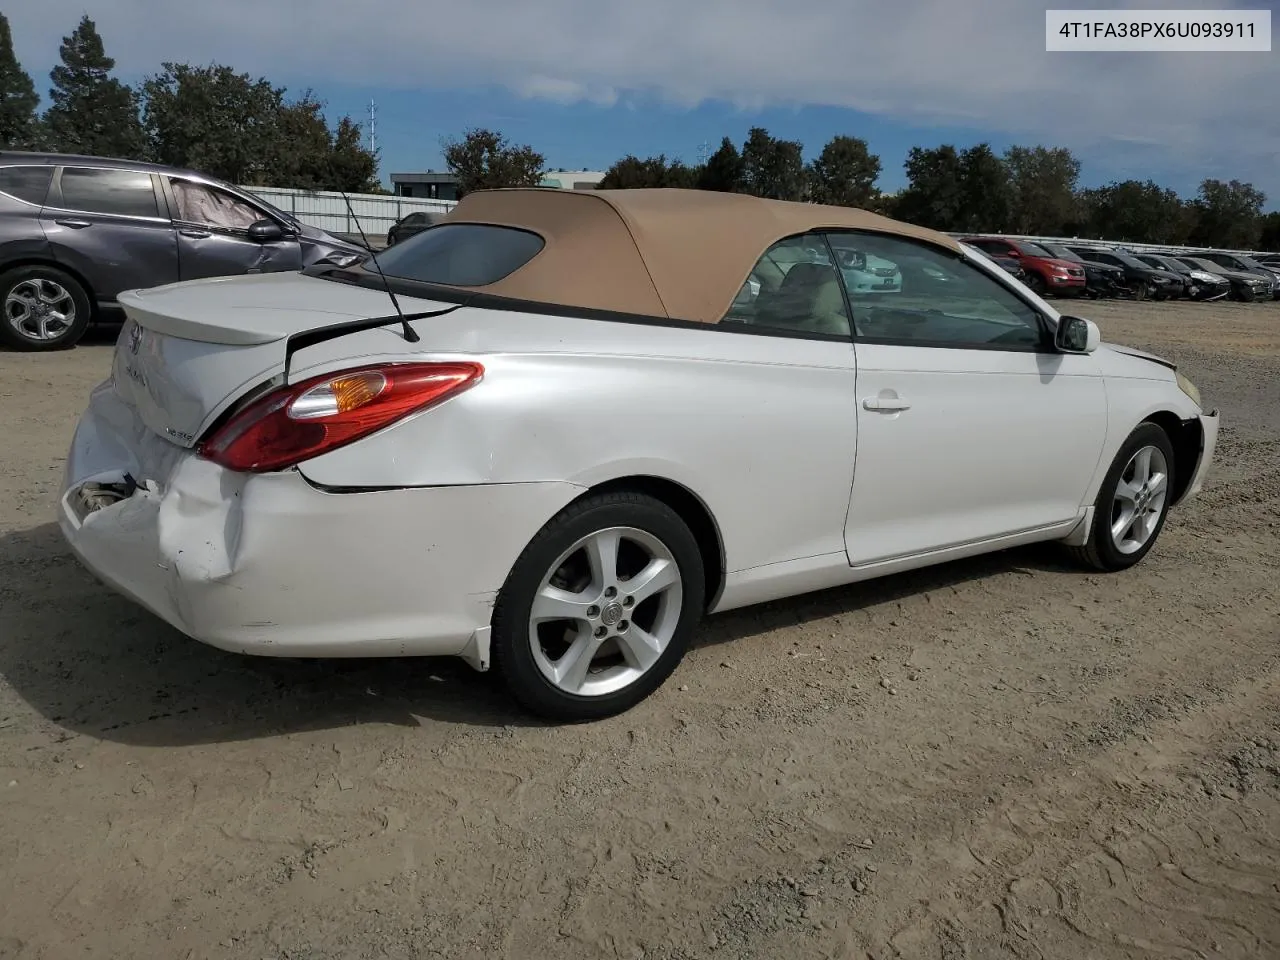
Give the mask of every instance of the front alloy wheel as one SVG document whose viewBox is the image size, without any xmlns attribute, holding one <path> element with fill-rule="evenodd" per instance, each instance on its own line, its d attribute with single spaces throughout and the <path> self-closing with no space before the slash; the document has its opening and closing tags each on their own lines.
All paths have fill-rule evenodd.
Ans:
<svg viewBox="0 0 1280 960">
<path fill-rule="evenodd" d="M 1104 571 L 1117 571 L 1132 566 L 1141 560 L 1153 546 L 1167 518 L 1173 487 L 1174 454 L 1169 439 L 1163 429 L 1153 423 L 1142 423 L 1129 437 L 1118 452 L 1095 500 L 1093 523 L 1088 540 L 1083 546 L 1072 548 L 1075 555 L 1085 565 Z"/>
<path fill-rule="evenodd" d="M 494 609 L 492 643 L 494 662 L 515 698 L 534 713 L 560 720 L 594 719 L 624 711 L 649 695 L 665 680 L 681 659 L 704 603 L 703 565 L 696 540 L 679 516 L 662 502 L 640 494 L 621 492 L 590 496 L 569 506 L 543 528 L 516 562 Z"/>
</svg>

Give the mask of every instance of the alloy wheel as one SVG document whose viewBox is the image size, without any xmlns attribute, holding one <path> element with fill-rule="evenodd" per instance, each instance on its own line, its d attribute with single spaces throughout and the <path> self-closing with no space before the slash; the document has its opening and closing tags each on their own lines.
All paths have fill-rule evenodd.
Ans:
<svg viewBox="0 0 1280 960">
<path fill-rule="evenodd" d="M 71 293 L 57 281 L 43 278 L 30 278 L 19 282 L 10 289 L 5 301 L 5 320 L 12 329 L 26 339 L 45 342 L 55 340 L 64 335 L 74 324 L 76 317 L 76 305 Z"/>
<path fill-rule="evenodd" d="M 630 686 L 650 670 L 662 656 L 677 631 L 683 607 L 682 574 L 671 550 L 657 537 L 640 529 L 619 526 L 599 530 L 578 540 L 557 559 L 539 585 L 530 610 L 528 636 L 534 663 L 545 678 L 560 691 L 577 696 L 605 696 Z"/>
<path fill-rule="evenodd" d="M 1142 549 L 1152 537 L 1157 529 L 1165 508 L 1168 492 L 1168 465 L 1164 453 L 1156 446 L 1148 445 L 1137 450 L 1126 465 L 1117 483 L 1112 506 L 1110 532 L 1113 545 L 1122 554 L 1132 554 Z"/>
</svg>

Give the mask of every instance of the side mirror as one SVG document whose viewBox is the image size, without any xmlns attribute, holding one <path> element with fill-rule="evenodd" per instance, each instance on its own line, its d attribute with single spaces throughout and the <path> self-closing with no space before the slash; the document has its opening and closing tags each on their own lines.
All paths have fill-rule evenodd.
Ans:
<svg viewBox="0 0 1280 960">
<path fill-rule="evenodd" d="M 1005 252 L 1005 256 L 1012 259 L 1020 259 L 1022 255 L 1021 255 L 1020 251 L 1012 248 Z"/>
<path fill-rule="evenodd" d="M 1086 354 L 1094 352 L 1100 344 L 1100 331 L 1095 323 L 1087 319 L 1064 315 L 1059 318 L 1054 340 L 1056 348 L 1062 352 L 1071 353 Z"/>
<path fill-rule="evenodd" d="M 268 219 L 261 219 L 251 224 L 248 228 L 248 235 L 251 240 L 261 243 L 275 242 L 284 238 L 284 230 L 276 221 Z"/>
</svg>

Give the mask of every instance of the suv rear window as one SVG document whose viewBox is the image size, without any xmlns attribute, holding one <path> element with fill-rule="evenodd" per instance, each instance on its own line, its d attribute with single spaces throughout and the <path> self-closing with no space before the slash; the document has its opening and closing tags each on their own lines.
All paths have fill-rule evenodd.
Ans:
<svg viewBox="0 0 1280 960">
<path fill-rule="evenodd" d="M 9 166 L 0 168 L 0 191 L 21 200 L 37 205 L 43 205 L 52 177 L 53 167 L 45 165 L 38 166 L 26 165 L 24 166 Z"/>
<path fill-rule="evenodd" d="M 450 223 L 431 227 L 377 254 L 377 263 L 386 275 L 417 281 L 467 287 L 482 286 L 497 282 L 527 263 L 544 248 L 544 240 L 536 234 L 517 228 L 480 224 Z"/>
<path fill-rule="evenodd" d="M 118 169 L 68 168 L 63 169 L 60 182 L 62 197 L 61 206 L 65 209 L 78 211 L 154 218 L 160 216 L 150 173 Z"/>
</svg>

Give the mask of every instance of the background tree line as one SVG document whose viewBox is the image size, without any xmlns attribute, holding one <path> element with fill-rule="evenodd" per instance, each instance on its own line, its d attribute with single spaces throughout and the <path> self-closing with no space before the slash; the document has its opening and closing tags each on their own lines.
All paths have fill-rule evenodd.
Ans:
<svg viewBox="0 0 1280 960">
<path fill-rule="evenodd" d="M 802 142 L 775 137 L 756 126 L 739 146 L 726 136 L 705 162 L 690 166 L 663 156 L 624 156 L 610 167 L 600 187 L 683 187 L 861 207 L 939 230 L 1078 236 L 1105 240 L 1243 248 L 1280 249 L 1280 213 L 1262 214 L 1265 195 L 1247 182 L 1205 179 L 1194 198 L 1186 199 L 1152 181 L 1128 180 L 1094 188 L 1079 187 L 1080 162 L 1066 148 L 1015 145 L 999 156 L 985 142 L 962 150 L 950 144 L 912 148 L 905 159 L 906 188 L 891 196 L 880 191 L 881 160 L 860 137 L 836 135 L 807 163 Z M 331 129 L 323 116 L 324 104 L 307 91 L 291 99 L 283 88 L 224 65 L 195 66 L 168 62 L 134 89 L 111 75 L 115 65 L 88 15 L 62 43 L 59 63 L 50 73 L 49 103 L 41 114 L 36 87 L 15 58 L 8 20 L 0 13 L 0 149 L 38 149 L 142 159 L 197 169 L 235 183 L 385 193 L 378 180 L 378 157 L 361 145 L 359 125 L 345 116 Z M 480 128 L 442 145 L 447 166 L 459 177 L 461 193 L 487 187 L 537 185 L 545 170 L 544 157 L 530 146 L 509 143 L 500 133 Z"/>
<path fill-rule="evenodd" d="M 60 62 L 50 73 L 49 103 L 41 114 L 35 86 L 16 59 L 8 19 L 0 12 L 0 149 L 31 149 L 145 160 L 198 170 L 234 183 L 248 185 L 284 185 L 306 189 L 384 192 L 378 182 L 378 157 L 361 145 L 360 127 L 346 116 L 331 130 L 323 115 L 324 104 L 307 91 L 292 100 L 285 89 L 223 65 L 195 66 L 168 62 L 135 89 L 111 75 L 116 61 L 107 55 L 93 20 L 86 15 L 60 46 Z"/>
<path fill-rule="evenodd" d="M 609 168 L 599 188 L 645 188 L 674 187 L 745 193 L 763 197 L 861 207 L 941 231 L 1058 235 L 1114 241 L 1214 247 L 1280 249 L 1280 213 L 1262 214 L 1266 195 L 1247 182 L 1205 179 L 1194 198 L 1186 199 L 1152 181 L 1126 180 L 1091 189 L 1078 186 L 1081 164 L 1067 148 L 1016 145 L 998 156 L 986 142 L 962 150 L 947 143 L 932 148 L 912 147 L 904 163 L 907 186 L 895 195 L 883 194 L 877 185 L 883 165 L 862 138 L 835 135 L 809 163 L 803 160 L 803 143 L 773 137 L 764 128 L 754 127 L 740 147 L 726 137 L 704 163 L 692 166 L 661 154 L 644 159 L 628 154 Z M 543 157 L 528 145 L 513 145 L 491 130 L 474 130 L 445 146 L 446 160 L 464 191 L 489 187 L 536 185 L 543 175 Z"/>
</svg>

